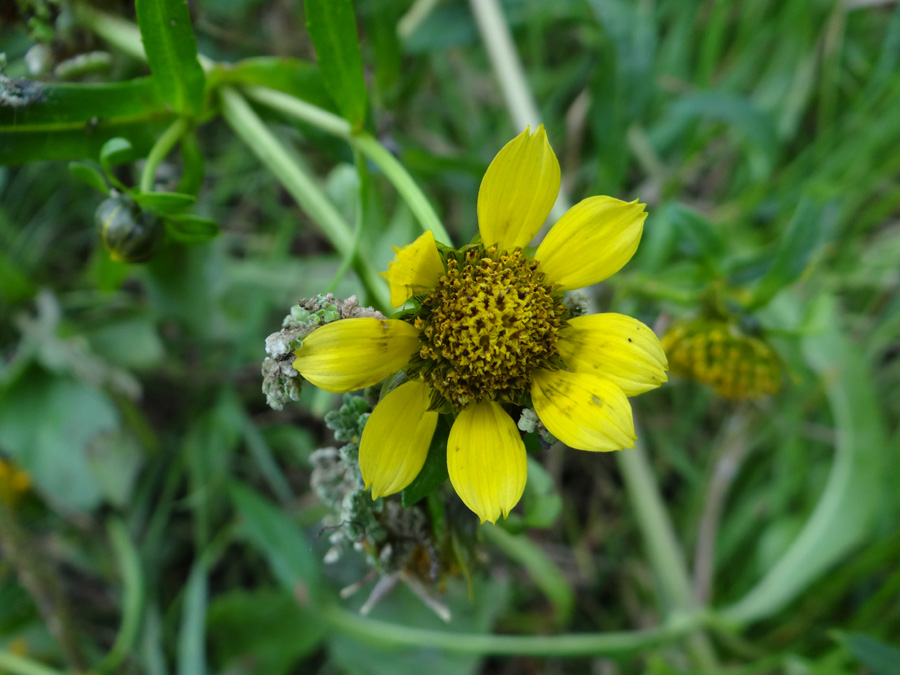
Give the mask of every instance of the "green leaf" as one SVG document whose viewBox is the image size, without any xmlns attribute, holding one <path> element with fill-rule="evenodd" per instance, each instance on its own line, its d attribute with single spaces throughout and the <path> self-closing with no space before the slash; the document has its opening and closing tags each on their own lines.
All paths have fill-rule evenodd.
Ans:
<svg viewBox="0 0 900 675">
<path fill-rule="evenodd" d="M 664 212 L 664 216 L 678 234 L 681 244 L 688 255 L 705 263 L 710 270 L 718 270 L 725 253 L 725 245 L 720 234 L 712 223 L 696 212 L 680 204 L 675 203 L 669 206 Z"/>
<path fill-rule="evenodd" d="M 574 603 L 573 591 L 561 570 L 541 548 L 524 533 L 512 534 L 506 531 L 502 525 L 483 526 L 482 531 L 486 539 L 498 547 L 510 558 L 526 570 L 541 590 L 554 606 L 559 623 L 564 623 L 571 613 Z"/>
<path fill-rule="evenodd" d="M 750 308 L 758 308 L 764 306 L 780 291 L 798 279 L 804 271 L 812 257 L 829 237 L 834 223 L 837 209 L 833 207 L 824 209 L 817 207 L 810 198 L 804 198 L 798 206 L 783 236 L 780 240 L 771 265 L 755 289 Z"/>
<path fill-rule="evenodd" d="M 873 379 L 860 352 L 843 334 L 833 298 L 829 298 L 829 318 L 826 331 L 803 339 L 803 351 L 808 362 L 819 376 L 835 418 L 836 430 L 835 458 L 825 489 L 803 529 L 782 557 L 740 602 L 720 612 L 723 619 L 744 623 L 767 617 L 780 610 L 806 587 L 866 540 L 881 502 L 882 458 L 887 456 L 884 425 L 878 395 L 873 385 Z M 782 296 L 785 300 L 780 306 L 773 302 L 770 311 L 778 311 L 785 323 L 803 312 L 796 299 Z"/>
<path fill-rule="evenodd" d="M 136 0 L 136 13 L 144 46 L 153 77 L 162 97 L 176 112 L 196 116 L 202 111 L 204 94 L 205 76 L 197 57 L 197 45 L 191 25 L 187 3 L 183 0 Z"/>
<path fill-rule="evenodd" d="M 99 170 L 88 164 L 80 162 L 70 162 L 69 169 L 72 175 L 76 178 L 89 186 L 94 188 L 105 195 L 109 195 L 109 188 L 105 180 Z"/>
<path fill-rule="evenodd" d="M 398 23 L 406 8 L 406 4 L 397 0 L 389 0 L 376 4 L 365 18 L 365 25 L 368 27 L 374 49 L 375 79 L 375 87 L 384 100 L 391 101 L 391 96 L 402 71 L 403 48 L 398 33 Z"/>
<path fill-rule="evenodd" d="M 669 108 L 667 118 L 678 126 L 685 126 L 697 118 L 701 118 L 721 122 L 736 131 L 745 151 L 749 166 L 754 177 L 761 181 L 770 175 L 778 160 L 779 144 L 774 121 L 749 98 L 722 91 L 703 91 L 686 95 L 674 102 Z"/>
<path fill-rule="evenodd" d="M 900 662 L 900 649 L 863 634 L 840 634 L 841 640 L 847 648 L 860 663 L 874 675 L 896 675 L 898 666 Z"/>
<path fill-rule="evenodd" d="M 179 193 L 153 192 L 146 193 L 137 193 L 132 195 L 133 198 L 143 210 L 166 215 L 171 215 L 183 210 L 193 204 L 195 200 L 194 195 Z"/>
<path fill-rule="evenodd" d="M 312 104 L 332 112 L 336 111 L 334 102 L 326 88 L 321 72 L 315 64 L 296 58 L 256 57 L 242 60 L 234 64 L 218 64 L 209 74 L 211 88 L 220 84 L 233 84 L 257 86 L 263 86 L 295 96 Z"/>
<path fill-rule="evenodd" d="M 116 430 L 95 434 L 88 447 L 88 460 L 93 474 L 107 501 L 117 507 L 124 508 L 130 504 L 135 480 L 143 464 L 143 454 L 136 438 L 130 433 L 124 430 Z"/>
<path fill-rule="evenodd" d="M 167 231 L 171 237 L 177 241 L 188 244 L 202 243 L 214 239 L 219 233 L 219 226 L 216 221 L 191 214 L 183 214 L 169 218 L 166 222 Z"/>
<path fill-rule="evenodd" d="M 32 296 L 37 290 L 35 284 L 31 281 L 18 264 L 11 259 L 5 252 L 0 251 L 0 298 L 11 303 L 17 302 Z"/>
<path fill-rule="evenodd" d="M 404 507 L 411 506 L 437 489 L 448 479 L 447 458 L 447 446 L 450 429 L 448 424 L 442 415 L 439 419 L 428 453 L 425 463 L 418 475 L 408 487 L 402 491 L 401 501 Z"/>
<path fill-rule="evenodd" d="M 366 115 L 367 98 L 352 2 L 348 0 L 307 0 L 305 4 L 307 26 L 315 48 L 321 72 L 327 89 L 342 115 L 357 128 L 362 128 Z"/>
<path fill-rule="evenodd" d="M 0 105 L 0 164 L 7 165 L 50 159 L 96 158 L 105 142 L 115 136 L 128 137 L 138 153 L 150 147 L 163 126 L 171 121 L 173 115 L 159 95 L 150 78 L 140 78 L 120 83 L 43 85 L 43 100 L 19 109 Z"/>
<path fill-rule="evenodd" d="M 95 387 L 61 377 L 51 377 L 32 367 L 15 385 L 0 393 L 0 449 L 14 457 L 30 475 L 41 493 L 66 509 L 84 512 L 99 506 L 104 496 L 89 460 L 89 449 L 97 434 L 117 430 L 120 419 L 115 407 L 106 395 Z"/>
<path fill-rule="evenodd" d="M 132 145 L 129 140 L 120 137 L 116 137 L 108 140 L 102 147 L 99 154 L 101 163 L 105 171 L 109 173 L 112 166 L 127 163 L 134 157 L 134 150 Z"/>
<path fill-rule="evenodd" d="M 284 588 L 291 591 L 304 587 L 311 592 L 316 590 L 319 574 L 318 561 L 311 551 L 309 543 L 298 524 L 289 518 L 279 509 L 250 488 L 237 482 L 232 482 L 228 489 L 235 509 L 242 519 L 241 533 L 246 540 L 263 555 L 269 564 L 274 575 Z"/>
<path fill-rule="evenodd" d="M 209 592 L 208 572 L 205 561 L 201 560 L 195 562 L 184 590 L 184 599 L 182 607 L 181 622 L 178 633 L 178 675 L 203 675 L 207 672 L 205 643 L 206 635 L 206 616 Z"/>
<path fill-rule="evenodd" d="M 218 662 L 217 672 L 237 672 L 238 664 L 252 662 L 256 672 L 272 675 L 283 675 L 291 671 L 291 667 L 301 658 L 309 654 L 317 648 L 326 634 L 327 623 L 318 619 L 315 614 L 298 603 L 290 591 L 279 589 L 262 589 L 254 591 L 235 590 L 219 597 L 211 604 L 207 616 L 212 650 Z"/>
</svg>

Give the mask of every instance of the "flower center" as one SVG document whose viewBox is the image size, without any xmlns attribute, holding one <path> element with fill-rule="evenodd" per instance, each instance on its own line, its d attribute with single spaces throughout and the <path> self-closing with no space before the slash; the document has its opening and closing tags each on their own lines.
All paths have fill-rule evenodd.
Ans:
<svg viewBox="0 0 900 675">
<path fill-rule="evenodd" d="M 434 291 L 423 300 L 415 320 L 416 327 L 420 329 L 420 369 L 426 383 L 437 393 L 431 404 L 437 408 L 446 400 L 458 409 L 486 399 L 520 403 L 527 399 L 531 373 L 540 367 L 557 367 L 557 335 L 567 313 L 560 294 L 547 284 L 537 262 L 527 259 L 519 249 L 499 253 L 496 247 L 485 249 L 480 245 L 451 254 L 447 262 L 447 273 L 439 279 Z"/>
</svg>

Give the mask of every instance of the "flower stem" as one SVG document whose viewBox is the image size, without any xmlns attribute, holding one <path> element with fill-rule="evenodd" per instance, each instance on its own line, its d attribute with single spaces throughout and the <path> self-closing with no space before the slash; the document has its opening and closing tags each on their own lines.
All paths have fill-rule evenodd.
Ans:
<svg viewBox="0 0 900 675">
<path fill-rule="evenodd" d="M 298 203 L 312 218 L 342 256 L 353 255 L 353 234 L 350 227 L 324 193 L 282 146 L 279 141 L 256 114 L 242 96 L 232 89 L 225 87 L 220 92 L 223 117 L 236 134 L 268 169 L 274 174 Z M 357 255 L 354 266 L 372 301 L 382 309 L 390 307 L 386 284 L 366 259 Z"/>
<path fill-rule="evenodd" d="M 309 124 L 321 130 L 349 141 L 352 134 L 352 125 L 343 118 L 291 95 L 263 86 L 246 86 L 242 90 L 248 99 L 258 102 Z"/>
<path fill-rule="evenodd" d="M 344 139 L 381 169 L 407 204 L 424 231 L 431 230 L 437 240 L 447 244 L 453 243 L 427 198 L 400 162 L 373 137 L 365 132 L 353 133 L 351 126 L 346 120 L 290 95 L 260 86 L 244 88 L 247 97 Z"/>
<path fill-rule="evenodd" d="M 378 166 L 395 187 L 421 225 L 423 231 L 431 230 L 436 240 L 449 245 L 453 244 L 450 237 L 427 198 L 400 162 L 389 152 L 372 136 L 363 132 L 354 135 L 350 140 L 351 144 Z"/>
<path fill-rule="evenodd" d="M 187 121 L 183 118 L 177 118 L 157 140 L 151 149 L 146 160 L 140 179 L 139 188 L 142 193 L 147 193 L 153 191 L 153 183 L 157 167 L 168 154 L 187 129 Z"/>
<path fill-rule="evenodd" d="M 635 514 L 646 544 L 651 565 L 662 587 L 669 613 L 690 613 L 698 611 L 691 587 L 691 582 L 677 538 L 668 517 L 656 482 L 641 442 L 637 441 L 635 447 L 617 453 L 617 458 Z M 687 647 L 698 667 L 705 673 L 720 673 L 714 651 L 706 635 L 698 630 L 687 636 Z"/>
<path fill-rule="evenodd" d="M 424 629 L 385 622 L 365 617 L 335 605 L 325 605 L 319 611 L 335 630 L 367 642 L 384 646 L 437 648 L 448 653 L 570 657 L 630 652 L 666 642 L 692 631 L 706 621 L 705 615 L 698 613 L 683 616 L 660 627 L 645 630 L 589 634 L 574 634 L 550 636 L 530 635 L 515 636 L 510 635 L 468 634 Z"/>
</svg>

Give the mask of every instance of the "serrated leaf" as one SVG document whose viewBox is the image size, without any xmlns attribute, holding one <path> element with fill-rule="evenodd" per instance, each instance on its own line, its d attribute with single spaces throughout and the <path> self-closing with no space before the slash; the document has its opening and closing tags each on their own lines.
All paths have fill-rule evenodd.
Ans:
<svg viewBox="0 0 900 675">
<path fill-rule="evenodd" d="M 425 463 L 418 475 L 408 487 L 402 491 L 401 499 L 403 507 L 409 507 L 428 495 L 441 486 L 449 476 L 447 466 L 447 446 L 450 428 L 444 417 L 440 417 L 433 437 Z"/>
<path fill-rule="evenodd" d="M 165 215 L 177 213 L 192 205 L 196 199 L 193 195 L 180 193 L 154 192 L 133 194 L 132 197 L 143 210 Z"/>
<path fill-rule="evenodd" d="M 101 173 L 97 169 L 90 165 L 80 162 L 70 162 L 69 167 L 70 173 L 76 178 L 91 187 L 106 195 L 109 195 L 109 188 Z"/>
<path fill-rule="evenodd" d="M 197 57 L 197 45 L 191 25 L 187 3 L 183 0 L 137 0 L 135 4 L 138 23 L 153 78 L 162 96 L 176 112 L 197 116 L 202 111 L 204 94 L 205 76 Z"/>
<path fill-rule="evenodd" d="M 320 69 L 327 89 L 341 114 L 357 129 L 363 126 L 366 115 L 367 96 L 352 2 L 348 0 L 306 0 L 305 5 L 307 26 L 315 48 Z"/>
<path fill-rule="evenodd" d="M 180 242 L 190 244 L 207 242 L 219 235 L 219 224 L 214 220 L 190 214 L 182 214 L 168 219 L 166 225 L 167 231 L 172 238 Z"/>
</svg>

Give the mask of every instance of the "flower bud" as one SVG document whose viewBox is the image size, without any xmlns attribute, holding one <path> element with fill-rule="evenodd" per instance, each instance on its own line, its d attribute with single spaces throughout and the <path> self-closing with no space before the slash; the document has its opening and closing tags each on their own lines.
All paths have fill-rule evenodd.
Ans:
<svg viewBox="0 0 900 675">
<path fill-rule="evenodd" d="M 114 261 L 136 263 L 149 261 L 158 250 L 163 240 L 164 226 L 155 214 L 148 212 L 142 212 L 134 202 L 126 196 L 116 196 L 103 201 L 98 207 L 95 213 L 95 222 L 103 244 Z"/>
</svg>

